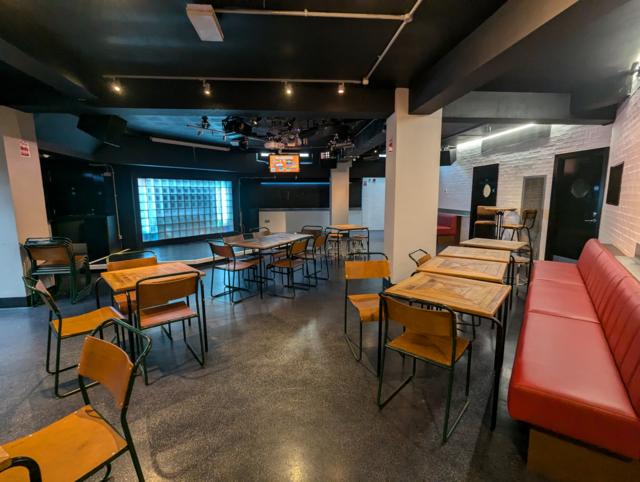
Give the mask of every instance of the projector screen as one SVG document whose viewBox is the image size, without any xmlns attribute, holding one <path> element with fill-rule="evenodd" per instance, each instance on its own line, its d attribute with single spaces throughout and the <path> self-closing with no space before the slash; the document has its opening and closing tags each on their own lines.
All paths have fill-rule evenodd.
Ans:
<svg viewBox="0 0 640 482">
<path fill-rule="evenodd" d="M 270 155 L 270 172 L 275 173 L 295 173 L 299 172 L 299 155 Z"/>
</svg>

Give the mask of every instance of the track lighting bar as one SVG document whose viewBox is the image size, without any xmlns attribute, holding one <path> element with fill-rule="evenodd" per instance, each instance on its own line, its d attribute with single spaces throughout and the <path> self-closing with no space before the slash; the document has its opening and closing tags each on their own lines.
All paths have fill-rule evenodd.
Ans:
<svg viewBox="0 0 640 482">
<path fill-rule="evenodd" d="M 224 81 L 247 82 L 256 82 L 301 83 L 306 83 L 357 84 L 362 84 L 363 80 L 342 80 L 338 79 L 334 80 L 324 79 L 297 79 L 275 78 L 246 78 L 224 77 L 192 77 L 170 76 L 156 76 L 134 75 L 119 75 L 107 74 L 102 77 L 106 79 L 137 79 L 160 80 L 165 80 L 208 81 Z"/>
<path fill-rule="evenodd" d="M 387 20 L 404 21 L 408 14 L 402 15 L 371 14 L 349 13 L 327 12 L 312 12 L 305 9 L 304 11 L 283 11 L 248 9 L 239 9 L 217 8 L 213 10 L 218 14 L 260 15 L 285 16 L 328 18 L 339 18 L 379 20 Z"/>
</svg>

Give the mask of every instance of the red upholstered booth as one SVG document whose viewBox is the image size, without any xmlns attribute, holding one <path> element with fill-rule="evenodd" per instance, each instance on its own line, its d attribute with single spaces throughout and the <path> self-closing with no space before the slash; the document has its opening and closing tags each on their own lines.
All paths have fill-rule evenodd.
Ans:
<svg viewBox="0 0 640 482">
<path fill-rule="evenodd" d="M 446 235 L 453 235 L 457 234 L 457 216 L 455 215 L 439 213 L 437 220 L 437 236 Z"/>
<path fill-rule="evenodd" d="M 525 312 L 509 388 L 508 404 L 510 416 L 535 426 L 638 460 L 640 455 L 640 283 L 597 240 L 593 239 L 586 244 L 577 265 L 539 260 L 534 264 Z"/>
</svg>

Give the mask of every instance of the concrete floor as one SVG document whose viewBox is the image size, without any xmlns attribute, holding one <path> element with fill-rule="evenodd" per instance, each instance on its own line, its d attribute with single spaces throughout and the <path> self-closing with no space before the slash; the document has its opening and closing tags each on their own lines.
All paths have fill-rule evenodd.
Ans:
<svg viewBox="0 0 640 482">
<path fill-rule="evenodd" d="M 441 442 L 446 392 L 447 372 L 419 362 L 416 377 L 382 411 L 376 407 L 376 324 L 365 325 L 365 353 L 362 364 L 354 360 L 342 334 L 344 302 L 344 268 L 333 266 L 330 280 L 307 292 L 299 292 L 295 300 L 258 296 L 235 306 L 226 298 L 206 299 L 210 351 L 201 369 L 178 337 L 173 344 L 158 330 L 149 331 L 155 344 L 148 358 L 151 386 L 136 381 L 129 410 L 129 420 L 146 481 L 198 481 L 221 480 L 266 481 L 534 481 L 547 480 L 525 468 L 528 427 L 510 418 L 505 404 L 508 382 L 526 294 L 521 293 L 510 318 L 497 428 L 494 432 L 488 430 L 495 335 L 486 321 L 479 330 L 473 353 L 470 407 L 447 444 Z M 80 395 L 58 400 L 53 396 L 53 378 L 44 371 L 48 311 L 43 307 L 0 310 L 0 444 L 36 431 L 84 405 Z M 388 393 L 408 370 L 399 354 L 389 354 L 384 388 Z M 101 387 L 90 390 L 93 405 L 117 423 L 118 417 L 111 396 Z M 58 297 L 63 316 L 71 316 L 95 309 L 93 295 L 72 307 L 64 290 Z M 110 481 L 136 481 L 130 457 L 126 454 L 114 463 Z M 452 414 L 462 408 L 466 362 L 463 358 L 456 373 Z M 71 341 L 62 344 L 67 364 L 77 359 L 81 342 Z M 359 284 L 361 292 L 379 291 L 380 281 Z M 356 338 L 358 323 L 351 308 L 351 334 Z M 374 235 L 372 250 L 382 250 L 381 234 Z M 75 386 L 74 374 L 65 372 L 66 388 Z M 208 293 L 211 269 L 205 279 Z M 191 340 L 196 343 L 196 331 L 191 330 Z M 105 289 L 103 303 L 109 302 Z"/>
</svg>

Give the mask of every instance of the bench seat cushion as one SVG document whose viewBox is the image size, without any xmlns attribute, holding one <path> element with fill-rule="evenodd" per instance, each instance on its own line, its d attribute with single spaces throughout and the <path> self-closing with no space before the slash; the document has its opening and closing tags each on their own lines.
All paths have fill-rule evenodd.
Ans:
<svg viewBox="0 0 640 482">
<path fill-rule="evenodd" d="M 584 282 L 580 274 L 580 272 L 576 264 L 541 260 L 534 262 L 533 269 L 531 275 L 531 281 L 538 279 L 550 280 L 562 283 L 575 284 L 584 286 Z"/>
<path fill-rule="evenodd" d="M 542 313 L 591 322 L 599 324 L 600 322 L 592 303 L 588 292 L 584 285 L 571 284 L 567 283 L 558 283 L 553 281 L 541 279 L 537 279 L 531 282 L 527 299 L 526 308 L 526 312 L 531 312 Z"/>
<path fill-rule="evenodd" d="M 634 410 L 600 324 L 592 323 L 540 313 L 528 312 L 525 317 L 521 332 L 509 389 L 508 407 L 510 415 L 517 419 L 632 458 L 640 459 L 640 420 Z"/>
</svg>

